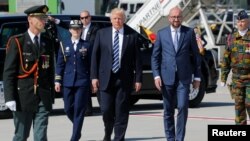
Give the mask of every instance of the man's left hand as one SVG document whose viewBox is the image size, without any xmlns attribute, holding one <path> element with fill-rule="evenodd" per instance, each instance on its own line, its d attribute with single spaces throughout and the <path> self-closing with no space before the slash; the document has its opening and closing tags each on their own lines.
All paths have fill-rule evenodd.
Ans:
<svg viewBox="0 0 250 141">
<path fill-rule="evenodd" d="M 142 84 L 138 82 L 136 82 L 135 85 L 135 91 L 138 92 L 140 91 Z"/>
<path fill-rule="evenodd" d="M 200 81 L 194 80 L 193 83 L 193 87 L 194 89 L 198 89 L 200 86 Z"/>
</svg>

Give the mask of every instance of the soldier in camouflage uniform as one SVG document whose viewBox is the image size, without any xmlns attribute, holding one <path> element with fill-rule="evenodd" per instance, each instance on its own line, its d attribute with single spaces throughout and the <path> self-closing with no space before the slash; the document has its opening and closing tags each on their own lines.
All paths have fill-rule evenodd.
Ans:
<svg viewBox="0 0 250 141">
<path fill-rule="evenodd" d="M 247 111 L 249 117 L 250 115 L 250 31 L 248 27 L 249 27 L 249 18 L 247 14 L 243 9 L 242 11 L 240 11 L 237 17 L 237 23 L 238 31 L 236 31 L 229 36 L 227 46 L 224 54 L 223 61 L 221 67 L 221 78 L 222 86 L 225 86 L 228 75 L 231 69 L 232 71 L 232 82 L 229 86 L 232 97 L 235 101 L 235 123 L 238 125 L 246 125 L 247 123 L 247 117 L 246 113 Z"/>
</svg>

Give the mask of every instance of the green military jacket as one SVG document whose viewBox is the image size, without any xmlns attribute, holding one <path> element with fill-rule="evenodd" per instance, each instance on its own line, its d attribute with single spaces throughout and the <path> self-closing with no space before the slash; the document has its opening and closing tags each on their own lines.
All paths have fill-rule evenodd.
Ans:
<svg viewBox="0 0 250 141">
<path fill-rule="evenodd" d="M 242 86 L 249 85 L 250 79 L 250 30 L 248 30 L 246 34 L 244 36 L 240 36 L 239 32 L 237 31 L 232 34 L 228 37 L 227 44 L 224 54 L 221 66 L 221 80 L 222 82 L 226 82 L 230 70 L 232 70 L 232 83 L 241 87 Z"/>
<path fill-rule="evenodd" d="M 52 104 L 54 101 L 54 52 L 52 40 L 45 35 L 46 34 L 41 34 L 40 38 L 40 47 L 35 46 L 32 41 L 27 31 L 23 34 L 17 35 L 10 38 L 7 47 L 6 52 L 6 56 L 3 75 L 4 87 L 5 102 L 12 101 L 16 101 L 17 105 L 17 111 L 30 111 L 34 112 L 38 109 L 38 105 L 40 101 L 42 101 L 47 111 L 52 109 Z"/>
</svg>

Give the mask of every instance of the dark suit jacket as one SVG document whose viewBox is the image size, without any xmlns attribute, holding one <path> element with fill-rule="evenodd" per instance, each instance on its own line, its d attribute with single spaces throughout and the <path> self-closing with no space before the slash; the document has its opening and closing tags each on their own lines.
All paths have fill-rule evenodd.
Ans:
<svg viewBox="0 0 250 141">
<path fill-rule="evenodd" d="M 92 23 L 91 24 L 87 33 L 85 41 L 89 42 L 90 46 L 89 51 L 90 49 L 90 53 L 92 53 L 94 43 L 97 31 L 98 31 L 100 27 L 96 24 Z"/>
<path fill-rule="evenodd" d="M 112 69 L 113 48 L 112 37 L 112 27 L 109 27 L 98 30 L 94 44 L 91 61 L 91 79 L 99 79 L 100 86 L 100 90 L 106 90 L 108 87 L 110 81 Z M 138 41 L 138 34 L 130 28 L 128 27 L 124 27 L 124 33 L 122 49 L 121 58 L 120 70 L 122 87 L 130 89 L 132 89 L 133 83 L 134 82 L 141 82 L 142 80 L 142 65 L 141 60 L 140 45 Z"/>
<path fill-rule="evenodd" d="M 52 104 L 54 101 L 54 53 L 52 40 L 44 34 L 41 34 L 40 45 L 39 49 L 34 45 L 27 31 L 26 33 L 11 37 L 7 46 L 7 50 L 5 62 L 3 75 L 5 100 L 6 102 L 15 100 L 17 103 L 17 110 L 28 111 L 32 111 L 32 112 L 36 111 L 40 100 L 42 101 L 44 105 L 47 110 L 52 110 Z M 30 71 L 38 58 L 38 64 L 37 91 L 34 95 L 34 79 L 35 71 L 26 77 L 22 78 L 17 78 L 17 76 L 25 74 L 24 71 Z M 21 56 L 20 56 L 18 47 L 15 37 L 20 44 L 21 48 Z M 21 65 L 21 57 L 23 61 L 23 65 Z"/>
<path fill-rule="evenodd" d="M 178 44 L 178 48 L 177 53 L 175 50 L 172 39 L 170 26 L 168 26 L 158 31 L 157 38 L 153 49 L 151 61 L 152 69 L 154 77 L 159 76 L 161 76 L 162 81 L 163 79 L 163 84 L 168 85 L 173 85 L 175 81 L 176 73 L 176 67 L 177 69 L 177 74 L 180 81 L 184 84 L 190 84 L 192 79 L 192 75 L 193 73 L 195 78 L 196 77 L 200 78 L 200 65 L 201 60 L 195 36 L 193 29 L 183 26 L 181 26 L 180 32 L 180 36 Z"/>
<path fill-rule="evenodd" d="M 56 68 L 56 77 L 55 82 L 58 82 L 64 86 L 69 87 L 78 86 L 89 86 L 90 78 L 90 71 L 89 73 L 90 67 L 90 48 L 89 43 L 84 41 L 80 39 L 77 45 L 77 47 L 76 52 L 73 47 L 72 41 L 68 39 L 66 43 L 64 44 L 63 45 L 64 54 L 62 53 L 62 49 L 60 48 L 59 50 Z M 66 61 L 65 63 L 64 57 L 65 55 Z"/>
<path fill-rule="evenodd" d="M 90 42 L 90 47 L 93 47 L 95 38 L 96 36 L 96 34 L 99 28 L 99 26 L 93 23 L 92 22 L 87 33 L 86 38 L 85 40 Z"/>
</svg>

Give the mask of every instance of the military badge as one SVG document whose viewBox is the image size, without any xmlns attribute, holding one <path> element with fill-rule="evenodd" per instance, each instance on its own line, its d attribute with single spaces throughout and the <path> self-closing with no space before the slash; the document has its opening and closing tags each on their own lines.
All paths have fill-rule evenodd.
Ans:
<svg viewBox="0 0 250 141">
<path fill-rule="evenodd" d="M 25 69 L 29 68 L 28 67 L 28 59 L 26 59 L 25 62 Z"/>
<path fill-rule="evenodd" d="M 49 60 L 50 56 L 48 55 L 41 55 L 42 63 L 42 68 L 45 69 L 49 68 L 50 64 L 49 65 Z"/>
<path fill-rule="evenodd" d="M 31 56 L 33 54 L 28 52 L 23 52 L 23 55 L 26 56 Z"/>
<path fill-rule="evenodd" d="M 246 47 L 246 48 L 245 52 L 248 53 L 250 53 L 250 43 L 248 43 Z"/>
<path fill-rule="evenodd" d="M 70 56 L 70 47 L 66 47 L 65 50 L 65 56 Z"/>
<path fill-rule="evenodd" d="M 84 57 L 87 56 L 87 47 L 86 49 L 83 45 L 79 50 L 79 52 L 81 53 L 82 59 L 86 58 Z"/>
<path fill-rule="evenodd" d="M 27 45 L 31 45 L 32 43 L 29 41 L 27 41 Z"/>
<path fill-rule="evenodd" d="M 45 46 L 45 43 L 43 42 L 40 44 L 43 46 Z"/>
</svg>

